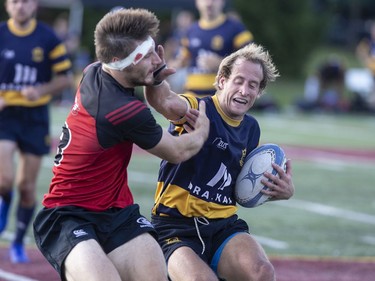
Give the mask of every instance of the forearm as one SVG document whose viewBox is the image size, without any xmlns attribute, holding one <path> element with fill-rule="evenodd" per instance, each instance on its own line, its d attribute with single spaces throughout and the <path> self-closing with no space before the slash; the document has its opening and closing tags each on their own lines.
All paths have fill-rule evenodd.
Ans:
<svg viewBox="0 0 375 281">
<path fill-rule="evenodd" d="M 199 152 L 203 145 L 206 138 L 206 133 L 202 130 L 198 130 L 192 132 L 188 134 L 184 134 L 180 136 L 176 137 L 171 135 L 167 132 L 164 132 L 162 139 L 157 146 L 149 150 L 149 152 L 171 163 L 176 164 L 187 160 Z"/>
<path fill-rule="evenodd" d="M 149 105 L 166 118 L 170 120 L 175 120 L 179 119 L 184 116 L 188 109 L 187 102 L 182 99 L 175 93 L 171 90 L 168 83 L 165 80 L 161 85 L 155 86 L 148 86 L 144 88 L 144 94 L 145 98 Z"/>
<path fill-rule="evenodd" d="M 49 82 L 36 87 L 41 97 L 48 94 L 55 95 L 59 94 L 62 90 L 67 89 L 65 88 L 73 87 L 74 83 L 73 82 L 73 75 L 69 74 L 65 75 L 58 75 L 56 76 Z"/>
</svg>

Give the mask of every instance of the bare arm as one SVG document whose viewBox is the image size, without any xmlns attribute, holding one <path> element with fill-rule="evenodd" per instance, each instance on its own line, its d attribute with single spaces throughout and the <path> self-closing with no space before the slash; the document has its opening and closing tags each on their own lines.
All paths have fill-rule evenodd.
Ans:
<svg viewBox="0 0 375 281">
<path fill-rule="evenodd" d="M 155 86 L 149 86 L 145 87 L 144 92 L 147 103 L 166 118 L 170 120 L 177 120 L 185 115 L 189 108 L 187 101 L 181 98 L 175 93 L 171 90 L 168 83 L 165 80 L 161 85 Z"/>
<path fill-rule="evenodd" d="M 177 137 L 172 135 L 164 129 L 162 138 L 158 144 L 153 148 L 147 151 L 152 154 L 168 161 L 172 163 L 179 163 L 187 160 L 199 152 L 199 151 L 208 137 L 209 129 L 209 120 L 205 113 L 205 104 L 202 100 L 199 105 L 199 111 L 194 109 L 190 109 L 186 114 L 189 118 L 195 120 L 194 125 L 194 129 L 187 134 L 183 134 Z"/>
<path fill-rule="evenodd" d="M 56 75 L 50 82 L 37 86 L 31 86 L 23 88 L 21 92 L 23 96 L 27 98 L 29 100 L 36 100 L 47 94 L 55 95 L 59 94 L 62 90 L 69 87 L 69 86 L 73 86 L 73 76 L 70 74 L 64 74 L 59 75 Z"/>
</svg>

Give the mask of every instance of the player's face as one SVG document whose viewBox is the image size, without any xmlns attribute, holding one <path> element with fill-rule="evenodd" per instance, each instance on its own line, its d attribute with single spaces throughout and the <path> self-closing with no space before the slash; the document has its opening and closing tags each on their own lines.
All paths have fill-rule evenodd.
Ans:
<svg viewBox="0 0 375 281">
<path fill-rule="evenodd" d="M 123 71 L 124 75 L 124 79 L 126 79 L 128 85 L 134 86 L 152 85 L 154 82 L 153 72 L 155 71 L 158 65 L 162 62 L 160 58 L 156 52 L 154 48 L 151 48 L 149 52 L 144 56 L 140 62 L 135 65 L 132 65 L 128 67 Z"/>
<path fill-rule="evenodd" d="M 31 18 L 33 18 L 37 8 L 37 0 L 6 0 L 5 6 L 10 18 L 14 19 L 15 23 L 21 26 L 23 26 L 27 24 Z"/>
<path fill-rule="evenodd" d="M 260 92 L 260 85 L 263 78 L 263 72 L 260 64 L 249 61 L 238 59 L 233 66 L 232 73 L 229 78 L 220 77 L 218 86 L 221 90 L 218 96 L 219 102 L 222 109 L 227 116 L 236 120 L 241 120 L 243 117 L 254 104 Z"/>
<path fill-rule="evenodd" d="M 225 2 L 225 0 L 196 0 L 195 3 L 198 10 L 202 18 L 212 20 L 216 18 L 221 14 L 224 8 Z"/>
</svg>

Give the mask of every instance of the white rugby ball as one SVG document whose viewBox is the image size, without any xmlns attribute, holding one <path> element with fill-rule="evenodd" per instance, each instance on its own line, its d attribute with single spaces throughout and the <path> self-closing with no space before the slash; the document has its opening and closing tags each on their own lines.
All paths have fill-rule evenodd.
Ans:
<svg viewBox="0 0 375 281">
<path fill-rule="evenodd" d="M 261 205 L 269 200 L 269 196 L 259 192 L 263 189 L 269 189 L 261 183 L 261 180 L 267 178 L 263 175 L 266 171 L 275 175 L 278 173 L 272 166 L 272 163 L 275 163 L 282 167 L 285 172 L 286 157 L 282 148 L 276 144 L 269 143 L 260 146 L 253 150 L 246 158 L 243 166 L 237 178 L 235 186 L 235 199 L 238 204 L 244 207 L 251 208 Z"/>
</svg>

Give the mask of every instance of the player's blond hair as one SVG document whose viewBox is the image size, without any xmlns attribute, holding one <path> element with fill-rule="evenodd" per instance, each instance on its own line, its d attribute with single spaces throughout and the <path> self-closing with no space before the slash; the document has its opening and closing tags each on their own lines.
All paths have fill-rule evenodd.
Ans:
<svg viewBox="0 0 375 281">
<path fill-rule="evenodd" d="M 119 9 L 109 12 L 100 20 L 96 26 L 94 34 L 95 36 L 95 44 L 96 56 L 99 61 L 103 63 L 108 63 L 112 61 L 113 57 L 124 58 L 128 56 L 133 51 L 136 46 L 136 41 L 145 40 L 148 36 L 155 37 L 159 31 L 159 21 L 153 13 L 145 9 L 131 9 Z"/>
<path fill-rule="evenodd" d="M 260 84 L 260 94 L 262 94 L 268 83 L 276 80 L 279 75 L 278 71 L 276 67 L 272 61 L 270 54 L 260 45 L 253 43 L 247 45 L 229 55 L 223 59 L 219 67 L 215 81 L 215 86 L 218 90 L 218 84 L 220 77 L 229 78 L 232 72 L 233 66 L 235 62 L 239 59 L 243 59 L 249 61 L 260 64 L 262 68 L 263 72 L 263 79 Z"/>
</svg>

